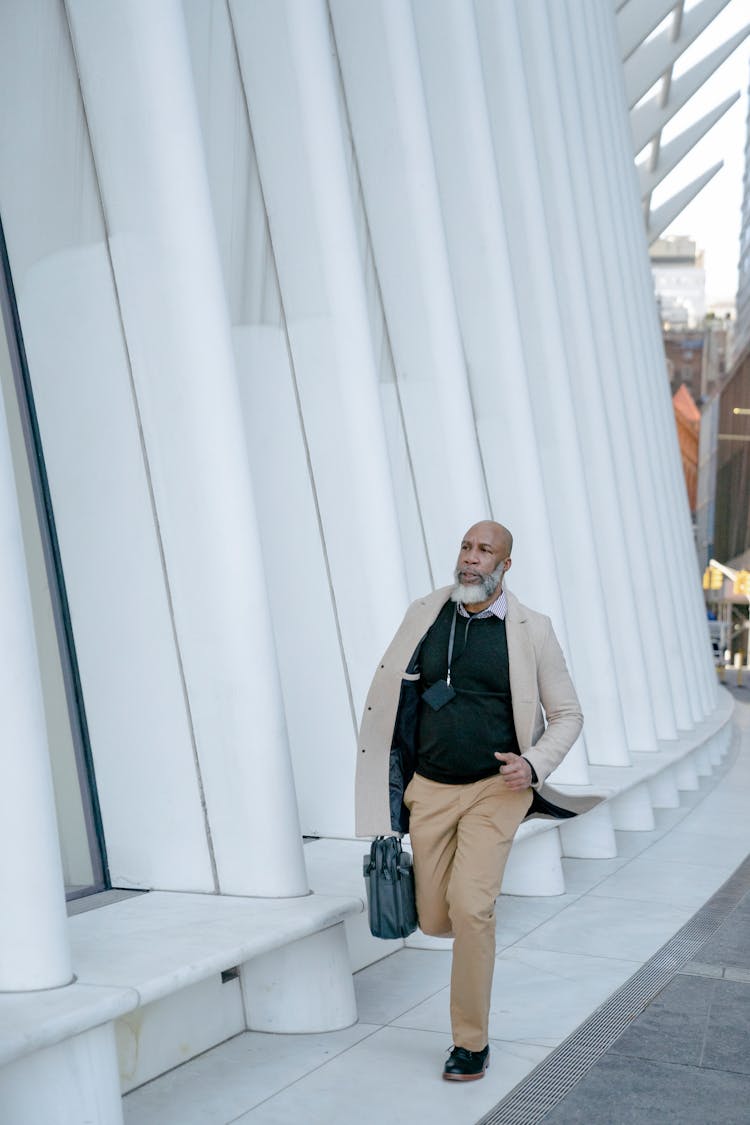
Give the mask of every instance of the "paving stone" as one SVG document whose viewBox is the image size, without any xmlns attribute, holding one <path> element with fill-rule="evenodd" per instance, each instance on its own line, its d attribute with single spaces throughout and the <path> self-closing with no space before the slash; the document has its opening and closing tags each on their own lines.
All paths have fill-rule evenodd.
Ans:
<svg viewBox="0 0 750 1125">
<path fill-rule="evenodd" d="M 701 950 L 700 957 L 701 962 L 721 965 L 738 969 L 750 970 L 750 897 L 746 896 Z"/>
<path fill-rule="evenodd" d="M 750 1075 L 750 984 L 726 980 L 716 982 L 709 1015 L 701 1066 Z"/>
<path fill-rule="evenodd" d="M 683 966 L 681 973 L 687 975 L 691 975 L 721 979 L 724 975 L 724 968 L 722 965 L 710 964 L 698 961 L 690 961 Z"/>
<path fill-rule="evenodd" d="M 696 976 L 678 976 L 665 987 L 613 1045 L 612 1052 L 629 1056 L 692 1065 L 700 1065 L 713 994 L 718 982 L 713 979 Z"/>
<path fill-rule="evenodd" d="M 748 1105 L 750 1101 L 750 1076 L 658 1061 L 650 1061 L 611 1053 L 604 1056 L 553 1110 L 543 1118 L 544 1125 L 694 1125 L 748 1125 Z"/>
</svg>

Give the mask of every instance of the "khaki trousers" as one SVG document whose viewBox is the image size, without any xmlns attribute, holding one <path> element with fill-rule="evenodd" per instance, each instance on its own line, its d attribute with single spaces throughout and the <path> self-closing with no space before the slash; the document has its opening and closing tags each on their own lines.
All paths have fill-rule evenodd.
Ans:
<svg viewBox="0 0 750 1125">
<path fill-rule="evenodd" d="M 495 957 L 495 906 L 512 840 L 532 801 L 532 790 L 509 791 L 499 773 L 487 779 L 467 784 L 452 785 L 435 782 L 415 774 L 406 791 L 403 799 L 410 812 L 410 837 L 413 854 L 419 927 L 428 935 L 454 937 L 451 979 L 450 1008 L 454 1044 L 476 1052 L 487 1045 L 490 999 Z"/>
</svg>

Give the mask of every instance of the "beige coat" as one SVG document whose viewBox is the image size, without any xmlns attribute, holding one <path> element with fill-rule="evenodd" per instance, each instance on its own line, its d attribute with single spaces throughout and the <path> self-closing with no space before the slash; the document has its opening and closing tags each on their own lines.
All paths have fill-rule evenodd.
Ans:
<svg viewBox="0 0 750 1125">
<path fill-rule="evenodd" d="M 536 771 L 538 782 L 534 787 L 544 799 L 572 813 L 584 812 L 598 802 L 599 798 L 574 798 L 542 785 L 548 775 L 556 768 L 575 741 L 584 723 L 579 702 L 549 618 L 523 605 L 507 590 L 506 630 L 514 723 L 519 747 Z M 451 587 L 444 587 L 412 603 L 378 667 L 367 698 L 359 735 L 356 783 L 356 835 L 361 836 L 390 835 L 393 831 L 389 800 L 389 775 L 391 748 L 403 681 L 419 680 L 419 674 L 406 671 L 420 643 L 450 595 Z M 530 815 L 546 815 L 533 806 Z"/>
</svg>

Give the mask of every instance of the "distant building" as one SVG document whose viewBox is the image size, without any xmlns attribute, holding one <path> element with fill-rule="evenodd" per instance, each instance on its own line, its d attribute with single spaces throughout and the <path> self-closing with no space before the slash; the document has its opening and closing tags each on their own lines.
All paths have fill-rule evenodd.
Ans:
<svg viewBox="0 0 750 1125">
<path fill-rule="evenodd" d="M 720 396 L 714 393 L 702 407 L 699 437 L 697 489 L 696 503 L 694 515 L 694 529 L 696 550 L 701 569 L 705 568 L 710 558 L 715 556 L 714 541 L 717 470 L 718 438 L 720 405 Z"/>
<path fill-rule="evenodd" d="M 750 119 L 749 115 L 745 155 L 744 189 L 741 222 L 739 271 L 736 320 L 730 375 L 721 393 L 717 439 L 718 447 L 717 458 L 715 555 L 719 560 L 732 563 L 745 558 L 750 548 Z"/>
<path fill-rule="evenodd" d="M 663 335 L 668 374 L 672 396 L 676 394 L 681 386 L 685 386 L 693 400 L 697 401 L 701 398 L 705 335 L 703 327 L 692 329 L 664 329 Z"/>
<path fill-rule="evenodd" d="M 737 312 L 734 355 L 739 360 L 743 352 L 747 352 L 750 347 L 750 145 L 750 115 L 749 113 L 745 151 L 745 167 L 742 210 L 741 215 L 740 250 L 737 301 Z"/>
<path fill-rule="evenodd" d="M 665 329 L 678 328 L 694 329 L 701 326 L 706 314 L 705 275 L 703 252 L 698 250 L 696 242 L 687 236 L 677 235 L 657 239 L 649 248 L 655 292 L 662 322 Z"/>
<path fill-rule="evenodd" d="M 731 563 L 750 549 L 750 347 L 746 347 L 721 393 L 718 440 L 716 498 L 715 557 L 722 561 Z"/>
</svg>

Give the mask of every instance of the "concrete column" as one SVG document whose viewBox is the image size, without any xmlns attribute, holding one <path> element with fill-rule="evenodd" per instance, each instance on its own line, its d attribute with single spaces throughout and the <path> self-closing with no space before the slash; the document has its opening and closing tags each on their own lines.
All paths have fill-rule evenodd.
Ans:
<svg viewBox="0 0 750 1125">
<path fill-rule="evenodd" d="M 300 4 L 289 0 L 231 0 L 230 9 L 276 264 L 297 388 L 355 714 L 360 715 L 375 662 L 389 642 L 407 603 L 406 584 L 378 387 L 378 376 L 369 321 L 363 266 L 353 208 L 353 186 L 347 162 L 350 152 L 327 13 L 320 0 Z"/>
<path fill-rule="evenodd" d="M 562 112 L 563 85 L 573 80 L 569 73 L 555 75 L 555 45 L 551 33 L 548 5 L 516 3 L 524 68 L 540 178 L 540 187 L 550 248 L 549 265 L 558 296 L 562 341 L 566 360 L 565 369 L 583 454 L 599 571 L 601 575 L 614 659 L 614 671 L 622 703 L 629 750 L 657 751 L 657 741 L 637 613 L 629 540 L 624 528 L 621 480 L 616 477 L 613 453 L 614 432 L 622 428 L 622 419 L 608 411 L 600 373 L 610 354 L 597 350 L 595 333 L 596 291 L 602 280 L 591 267 L 590 217 L 579 209 L 578 180 L 586 177 L 586 169 L 575 165 Z"/>
<path fill-rule="evenodd" d="M 685 489 L 669 387 L 665 379 L 653 378 L 649 388 L 656 397 L 654 417 L 659 426 L 662 437 L 659 447 L 669 488 L 666 513 L 670 516 L 676 563 L 673 576 L 675 584 L 682 628 L 689 641 L 685 654 L 691 706 L 695 719 L 711 713 L 716 705 L 716 687 L 691 523 L 685 497 Z M 590 33 L 598 32 L 598 48 L 593 46 L 607 86 L 612 133 L 620 138 L 617 150 L 621 163 L 627 156 L 626 144 L 630 136 L 621 69 L 605 64 L 604 60 L 619 58 L 615 23 L 609 14 L 594 6 L 594 18 L 590 23 Z M 634 238 L 628 241 L 634 259 L 634 276 L 639 278 L 639 295 L 644 319 L 645 339 L 650 346 L 653 372 L 664 372 L 663 342 L 652 295 L 653 283 L 644 237 L 640 243 Z M 621 185 L 631 184 L 629 219 L 634 230 L 642 230 L 642 217 L 635 169 L 628 163 L 629 178 L 620 177 Z"/>
<path fill-rule="evenodd" d="M 415 0 L 413 10 L 454 293 L 467 364 L 478 439 L 494 513 L 514 531 L 514 564 L 509 584 L 522 601 L 550 615 L 576 681 L 588 721 L 588 684 L 579 683 L 567 638 L 563 597 L 556 569 L 549 510 L 544 490 L 536 430 L 524 367 L 515 291 L 508 261 L 508 249 L 483 84 L 475 20 L 471 7 L 453 0 Z M 582 738 L 555 774 L 557 781 L 584 785 L 589 777 Z"/>
<path fill-rule="evenodd" d="M 586 701 L 588 754 L 591 762 L 625 766 L 629 761 L 622 706 L 614 671 L 615 662 L 596 547 L 584 455 L 571 394 L 558 296 L 549 265 L 553 251 L 545 219 L 543 194 L 515 11 L 513 0 L 477 0 L 476 11 L 492 135 L 524 350 L 525 368 L 542 458 L 542 471 L 552 526 L 557 569 L 566 604 L 566 621 L 578 686 Z"/>
<path fill-rule="evenodd" d="M 3 903 L 3 922 L 0 928 L 0 991 L 20 991 L 54 988 L 68 984 L 72 978 L 63 878 L 42 694 L 23 541 L 4 405 L 0 396 L 0 616 L 2 643 L 0 658 L 0 896 Z"/>
<path fill-rule="evenodd" d="M 464 353 L 458 325 L 412 16 L 408 3 L 351 4 L 348 0 L 330 0 L 330 8 L 372 246 L 387 324 L 432 568 L 439 584 L 450 579 L 460 537 L 473 521 L 491 515 L 468 386 Z"/>
<path fill-rule="evenodd" d="M 575 57 L 564 4 L 550 4 L 547 8 L 554 47 L 556 73 L 580 233 L 580 260 L 585 272 L 590 309 L 589 330 L 597 350 L 599 378 L 603 393 L 625 538 L 623 551 L 631 577 L 630 630 L 640 632 L 642 658 L 648 682 L 656 734 L 659 739 L 676 739 L 677 729 L 670 681 L 662 641 L 656 583 L 647 545 L 647 505 L 653 513 L 652 487 L 643 462 L 640 430 L 631 421 L 636 412 L 632 382 L 633 338 L 627 316 L 617 242 L 617 224 L 606 167 L 600 156 L 599 130 L 595 107 L 581 67 Z"/>
<path fill-rule="evenodd" d="M 668 380 L 662 377 L 652 379 L 649 388 L 654 398 L 654 420 L 662 437 L 658 447 L 666 487 L 665 492 L 672 549 L 676 563 L 672 575 L 679 609 L 680 627 L 687 641 L 684 651 L 686 677 L 693 716 L 696 721 L 712 711 L 715 705 L 715 683 L 705 675 L 710 650 L 691 522 L 686 501 L 686 493 Z M 650 349 L 652 371 L 663 373 L 665 369 L 662 337 L 655 304 L 651 299 L 653 282 L 647 253 L 638 251 L 638 244 L 633 239 L 629 246 L 634 259 L 634 275 L 640 278 L 639 295 L 644 323 L 650 330 L 643 336 Z M 608 91 L 607 102 L 614 135 L 619 136 L 621 145 L 629 135 L 627 111 L 623 111 L 625 99 L 622 89 L 622 73 L 613 76 L 599 58 L 599 64 L 602 68 Z M 597 11 L 590 25 L 590 34 L 599 37 L 595 41 L 603 58 L 618 56 L 615 24 Z M 642 230 L 642 217 L 638 189 L 635 185 L 630 192 L 630 221 L 634 229 Z M 633 168 L 629 166 L 629 183 L 637 183 Z M 618 155 L 622 162 L 623 155 L 618 145 Z M 645 252 L 645 238 L 640 244 Z"/>
<path fill-rule="evenodd" d="M 5 1125 L 122 1125 L 123 1113 L 114 1030 L 114 1024 L 110 1022 L 34 1052 L 0 1068 L 0 1119 Z"/>
<path fill-rule="evenodd" d="M 603 113 L 602 101 L 606 99 L 595 59 L 591 58 L 587 12 L 580 4 L 566 3 L 580 101 L 590 122 L 588 138 L 593 160 L 599 160 L 604 171 L 611 205 L 610 218 L 613 247 L 609 281 L 621 312 L 616 321 L 618 347 L 623 347 L 627 366 L 621 383 L 632 447 L 634 451 L 633 466 L 638 480 L 645 534 L 644 542 L 633 545 L 645 551 L 649 569 L 648 577 L 655 591 L 661 647 L 669 676 L 677 728 L 690 729 L 694 720 L 687 686 L 681 635 L 676 619 L 676 608 L 669 576 L 669 552 L 666 537 L 667 521 L 662 506 L 664 483 L 659 472 L 657 441 L 653 428 L 652 410 L 641 386 L 641 372 L 651 372 L 648 350 L 643 338 L 653 327 L 644 326 L 635 285 L 628 235 L 634 237 L 628 222 L 627 189 L 619 182 L 624 172 L 612 151 L 610 124 Z M 637 237 L 644 240 L 642 228 Z"/>
<path fill-rule="evenodd" d="M 185 690 L 192 723 L 196 766 L 202 785 L 217 888 L 224 893 L 281 896 L 306 894 L 307 886 L 292 775 L 268 609 L 229 324 L 212 217 L 182 9 L 177 0 L 154 5 L 145 0 L 117 0 L 104 6 L 93 0 L 70 0 L 67 7 L 107 228 L 113 270 L 144 443 Z"/>
</svg>

